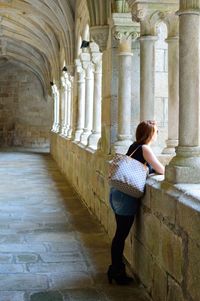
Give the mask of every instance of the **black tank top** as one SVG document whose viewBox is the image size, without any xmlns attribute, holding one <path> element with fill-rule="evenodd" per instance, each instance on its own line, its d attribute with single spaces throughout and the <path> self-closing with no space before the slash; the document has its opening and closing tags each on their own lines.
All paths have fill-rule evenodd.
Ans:
<svg viewBox="0 0 200 301">
<path fill-rule="evenodd" d="M 149 173 L 153 173 L 155 172 L 150 164 L 146 162 L 146 161 L 143 156 L 142 145 L 143 144 L 139 144 L 136 142 L 134 142 L 129 148 L 126 154 L 126 155 L 130 156 L 134 151 L 134 153 L 131 157 L 139 161 L 144 164 L 146 163 L 149 169 Z"/>
</svg>

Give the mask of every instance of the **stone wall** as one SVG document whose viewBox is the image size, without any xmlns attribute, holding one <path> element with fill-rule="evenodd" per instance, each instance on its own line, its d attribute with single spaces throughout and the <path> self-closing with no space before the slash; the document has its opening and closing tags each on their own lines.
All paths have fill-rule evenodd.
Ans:
<svg viewBox="0 0 200 301">
<path fill-rule="evenodd" d="M 49 132 L 52 124 L 51 111 L 52 102 L 45 100 L 41 84 L 37 77 L 29 70 L 17 64 L 7 62 L 5 65 L 0 66 L 0 146 L 8 147 L 12 146 L 35 147 L 45 147 L 49 146 Z"/>
<path fill-rule="evenodd" d="M 200 296 L 199 282 L 200 280 L 199 272 L 200 266 L 200 234 L 199 236 L 200 223 L 199 186 L 177 185 L 174 187 L 162 181 L 163 176 L 155 176 L 148 179 L 147 190 L 133 228 L 127 240 L 125 252 L 126 258 L 130 264 L 133 271 L 137 276 L 146 288 L 153 301 L 200 301 Z M 99 150 L 95 153 L 90 152 L 79 145 L 52 133 L 51 138 L 51 152 L 63 173 L 79 195 L 82 200 L 93 214 L 97 217 L 108 233 L 110 238 L 112 237 L 115 229 L 114 216 L 109 206 L 109 188 L 107 180 L 107 173 L 109 157 L 105 157 Z"/>
</svg>

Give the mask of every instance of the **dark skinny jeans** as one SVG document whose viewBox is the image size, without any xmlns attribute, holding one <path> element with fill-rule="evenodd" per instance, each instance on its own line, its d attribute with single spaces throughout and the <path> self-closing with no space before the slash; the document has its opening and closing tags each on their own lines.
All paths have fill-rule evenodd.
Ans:
<svg viewBox="0 0 200 301">
<path fill-rule="evenodd" d="M 125 241 L 130 231 L 132 224 L 133 224 L 135 215 L 127 215 L 129 216 L 119 215 L 115 214 L 116 224 L 116 230 L 115 235 L 112 241 L 111 250 L 111 254 L 112 264 L 113 268 L 117 271 L 122 269 L 124 265 L 123 262 L 123 253 L 124 249 Z"/>
</svg>

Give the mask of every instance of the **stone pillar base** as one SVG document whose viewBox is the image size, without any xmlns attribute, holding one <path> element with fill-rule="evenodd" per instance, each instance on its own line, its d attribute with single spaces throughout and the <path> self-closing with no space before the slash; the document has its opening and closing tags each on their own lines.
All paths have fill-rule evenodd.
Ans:
<svg viewBox="0 0 200 301">
<path fill-rule="evenodd" d="M 59 124 L 54 124 L 52 130 L 53 132 L 58 133 L 60 128 Z"/>
<path fill-rule="evenodd" d="M 67 138 L 71 138 L 72 136 L 72 128 L 68 128 L 68 131 L 67 129 L 66 134 Z"/>
<path fill-rule="evenodd" d="M 170 139 L 166 141 L 166 145 L 168 145 L 163 149 L 162 154 L 175 154 L 175 148 L 178 144 L 178 140 L 174 140 Z"/>
<path fill-rule="evenodd" d="M 74 141 L 76 142 L 80 142 L 81 136 L 83 132 L 83 130 L 81 129 L 77 130 L 76 130 L 74 134 Z"/>
<path fill-rule="evenodd" d="M 81 144 L 86 145 L 88 144 L 88 137 L 90 136 L 91 132 L 92 131 L 84 130 L 82 134 L 81 133 L 80 142 Z"/>
<path fill-rule="evenodd" d="M 120 153 L 125 154 L 128 150 L 128 149 L 133 142 L 134 141 L 128 140 L 121 140 L 123 141 L 119 141 L 115 142 L 114 146 L 113 147 L 113 152 L 116 153 Z"/>
<path fill-rule="evenodd" d="M 98 142 L 101 137 L 101 134 L 99 133 L 95 133 L 95 132 L 91 134 L 88 138 L 88 147 L 92 148 L 93 149 L 97 149 L 98 145 Z"/>
<path fill-rule="evenodd" d="M 61 135 L 65 137 L 66 135 L 67 130 L 68 130 L 66 126 L 65 126 L 62 128 Z"/>
<path fill-rule="evenodd" d="M 195 184 L 200 183 L 200 147 L 177 147 L 176 150 L 177 151 L 177 155 L 170 161 L 169 165 L 166 166 L 166 170 L 165 175 L 166 181 L 176 184 L 181 183 L 191 183 Z"/>
</svg>

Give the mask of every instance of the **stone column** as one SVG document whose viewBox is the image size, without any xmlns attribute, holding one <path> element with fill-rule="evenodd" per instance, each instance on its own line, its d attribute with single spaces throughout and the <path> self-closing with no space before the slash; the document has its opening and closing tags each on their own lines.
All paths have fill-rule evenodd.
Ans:
<svg viewBox="0 0 200 301">
<path fill-rule="evenodd" d="M 93 119 L 93 103 L 94 83 L 94 70 L 92 62 L 87 62 L 89 63 L 84 62 L 83 65 L 84 68 L 86 73 L 85 84 L 85 120 L 83 132 L 81 136 L 81 143 L 85 145 L 89 144 L 88 143 L 88 138 L 91 133 L 92 129 Z"/>
<path fill-rule="evenodd" d="M 93 149 L 97 149 L 99 138 L 100 140 L 101 134 L 101 115 L 102 95 L 102 53 L 100 53 L 98 45 L 96 43 L 92 43 L 91 42 L 90 47 L 92 54 L 92 60 L 94 64 L 94 85 L 93 106 L 93 120 L 92 133 L 88 138 L 88 146 L 92 148 Z"/>
<path fill-rule="evenodd" d="M 160 21 L 168 14 L 175 14 L 179 7 L 178 3 L 179 1 L 160 1 L 159 6 L 157 1 L 144 1 L 126 0 L 131 10 L 132 14 L 132 19 L 137 22 L 140 22 L 140 49 L 141 56 L 140 58 L 141 62 L 140 66 L 141 76 L 140 74 L 141 81 L 140 88 L 141 92 L 140 99 L 141 97 L 140 118 L 141 120 L 148 119 L 155 119 L 155 112 L 154 108 L 155 96 L 155 88 L 154 90 L 155 82 L 155 43 L 157 39 L 157 36 L 155 36 L 155 30 L 156 24 Z M 169 28 L 168 19 L 166 23 Z"/>
<path fill-rule="evenodd" d="M 62 82 L 62 76 L 61 79 L 61 86 L 60 101 L 60 109 L 61 123 L 60 130 L 60 134 L 62 137 L 64 130 L 64 115 L 65 105 L 64 92 L 64 88 Z"/>
<path fill-rule="evenodd" d="M 180 0 L 180 9 L 178 13 L 179 17 L 179 72 L 180 76 L 179 81 L 179 94 L 180 98 L 179 113 L 179 143 L 176 149 L 176 156 L 171 161 L 166 170 L 166 180 L 175 183 L 200 183 L 200 117 L 199 113 L 200 99 L 200 83 L 199 79 L 200 75 L 199 71 L 200 59 L 200 50 L 199 15 L 200 3 L 197 1 L 188 0 L 187 1 Z"/>
<path fill-rule="evenodd" d="M 132 37 L 137 37 L 136 32 L 135 34 L 129 30 L 125 29 L 125 32 L 123 28 L 119 31 L 116 31 L 114 36 L 119 42 L 118 50 L 119 64 L 118 89 L 118 127 L 117 140 L 114 147 L 116 152 L 125 152 L 132 142 L 131 127 L 131 94 L 132 72 L 132 56 L 133 56 L 131 48 L 132 41 Z"/>
<path fill-rule="evenodd" d="M 67 131 L 67 96 L 68 98 L 67 89 L 66 77 L 63 71 L 63 76 L 61 78 L 62 85 L 63 101 L 63 120 L 62 135 L 65 136 Z"/>
<path fill-rule="evenodd" d="M 108 97 L 108 88 L 110 79 L 107 78 L 109 78 L 108 73 L 108 67 L 109 69 L 108 61 L 110 65 L 110 63 L 107 59 L 107 44 L 109 32 L 109 28 L 106 24 L 106 26 L 99 26 L 91 27 L 90 30 L 91 38 L 97 43 L 102 54 L 102 86 L 101 91 L 102 95 L 101 108 L 101 123 L 100 121 L 101 127 L 101 137 L 98 142 L 98 148 L 99 152 L 105 153 L 109 153 L 110 151 L 110 121 L 108 117 L 110 113 L 110 104 L 108 105 L 109 102 Z"/>
<path fill-rule="evenodd" d="M 54 84 L 52 87 L 52 91 L 54 98 L 54 121 L 52 130 L 56 132 L 59 132 L 59 91 L 56 85 Z"/>
<path fill-rule="evenodd" d="M 175 148 L 178 144 L 178 129 L 179 101 L 179 55 L 178 38 L 177 36 L 175 37 L 168 37 L 166 41 L 168 44 L 168 139 L 166 142 L 167 146 L 166 147 L 163 151 L 164 154 L 174 154 L 175 152 Z"/>
<path fill-rule="evenodd" d="M 155 118 L 155 43 L 158 37 L 150 35 L 146 35 L 139 38 L 140 42 L 140 119 L 141 121 L 146 120 L 154 120 Z"/>
<path fill-rule="evenodd" d="M 81 134 L 83 133 L 84 124 L 85 116 L 84 112 L 85 104 L 85 71 L 82 67 L 82 65 L 79 59 L 77 59 L 75 63 L 76 63 L 76 70 L 78 78 L 77 85 L 78 94 L 77 101 L 77 113 L 76 124 L 76 128 L 74 136 L 74 140 L 78 142 L 80 141 Z"/>
<path fill-rule="evenodd" d="M 65 135 L 69 138 L 71 138 L 72 132 L 72 93 L 73 79 L 71 75 L 68 75 L 68 92 L 67 90 L 68 95 L 67 100 L 68 98 L 68 103 L 67 108 L 68 106 L 67 117 L 67 122 L 68 126 L 67 135 Z"/>
</svg>

